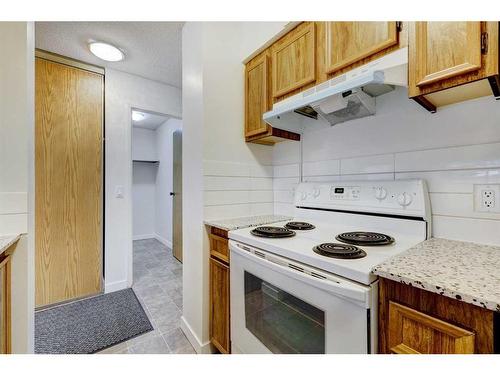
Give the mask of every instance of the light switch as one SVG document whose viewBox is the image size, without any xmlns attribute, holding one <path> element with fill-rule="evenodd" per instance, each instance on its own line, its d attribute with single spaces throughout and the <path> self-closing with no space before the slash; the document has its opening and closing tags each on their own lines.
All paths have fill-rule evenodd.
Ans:
<svg viewBox="0 0 500 375">
<path fill-rule="evenodd" d="M 115 188 L 115 197 L 118 198 L 123 199 L 124 197 L 123 190 L 123 186 L 121 185 L 116 185 Z"/>
</svg>

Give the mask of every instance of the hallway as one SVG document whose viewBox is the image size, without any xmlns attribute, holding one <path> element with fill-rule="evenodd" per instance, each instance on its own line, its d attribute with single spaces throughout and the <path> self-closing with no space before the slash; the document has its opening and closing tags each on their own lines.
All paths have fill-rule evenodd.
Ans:
<svg viewBox="0 0 500 375">
<path fill-rule="evenodd" d="M 196 354 L 193 348 L 183 333 L 180 328 L 180 320 L 182 313 L 182 264 L 173 257 L 170 249 L 155 239 L 135 240 L 133 245 L 134 261 L 134 281 L 133 288 L 153 326 L 154 330 L 145 334 L 106 349 L 99 353 L 118 354 L 166 354 L 170 353 L 181 354 Z"/>
</svg>

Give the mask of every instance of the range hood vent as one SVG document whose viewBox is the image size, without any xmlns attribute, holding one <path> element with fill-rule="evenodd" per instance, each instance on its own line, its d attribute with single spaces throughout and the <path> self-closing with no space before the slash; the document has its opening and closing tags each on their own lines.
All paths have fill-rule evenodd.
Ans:
<svg viewBox="0 0 500 375">
<path fill-rule="evenodd" d="M 403 48 L 368 64 L 336 77 L 275 104 L 271 111 L 264 113 L 263 119 L 274 127 L 302 134 L 306 130 L 332 126 L 339 123 L 376 114 L 375 97 L 379 96 L 394 90 L 396 86 L 407 86 L 407 48 Z"/>
</svg>

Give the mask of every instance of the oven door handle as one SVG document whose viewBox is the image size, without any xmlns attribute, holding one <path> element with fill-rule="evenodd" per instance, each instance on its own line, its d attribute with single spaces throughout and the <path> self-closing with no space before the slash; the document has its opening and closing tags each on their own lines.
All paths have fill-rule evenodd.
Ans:
<svg viewBox="0 0 500 375">
<path fill-rule="evenodd" d="M 230 243 L 230 250 L 238 255 L 260 264 L 272 270 L 276 271 L 300 281 L 304 282 L 333 294 L 338 295 L 358 303 L 360 303 L 364 306 L 369 306 L 370 300 L 369 292 L 371 288 L 355 284 L 351 282 L 339 279 L 338 281 L 326 279 L 322 279 L 308 274 L 290 267 L 256 255 L 250 251 L 250 247 L 245 245 Z M 232 262 L 237 261 L 232 257 Z M 275 258 L 271 254 L 269 258 Z"/>
</svg>

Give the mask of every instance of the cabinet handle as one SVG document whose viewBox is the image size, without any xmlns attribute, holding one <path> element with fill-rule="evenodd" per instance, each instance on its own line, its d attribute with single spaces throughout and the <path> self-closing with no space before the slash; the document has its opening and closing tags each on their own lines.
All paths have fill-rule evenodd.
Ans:
<svg viewBox="0 0 500 375">
<path fill-rule="evenodd" d="M 487 32 L 483 32 L 482 34 L 481 32 L 481 53 L 483 54 L 487 54 L 488 52 L 488 34 Z"/>
</svg>

